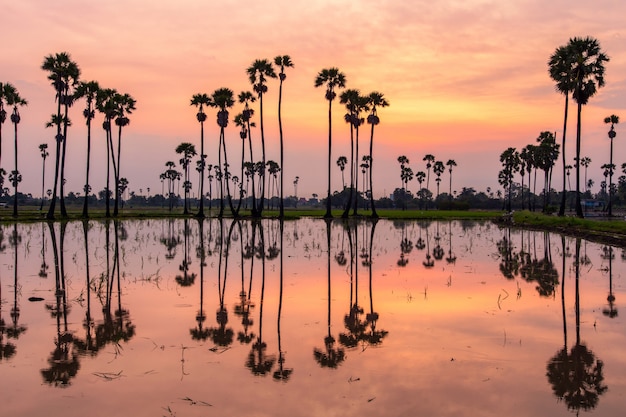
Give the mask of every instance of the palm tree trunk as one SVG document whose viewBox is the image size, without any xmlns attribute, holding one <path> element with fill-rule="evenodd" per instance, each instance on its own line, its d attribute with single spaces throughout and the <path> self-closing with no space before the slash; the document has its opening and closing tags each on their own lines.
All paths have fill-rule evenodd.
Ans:
<svg viewBox="0 0 626 417">
<path fill-rule="evenodd" d="M 283 140 L 282 117 L 281 113 L 282 99 L 282 94 L 283 80 L 281 77 L 279 89 L 278 112 L 279 131 L 280 143 L 280 166 L 281 170 L 280 177 L 280 190 L 279 213 L 279 218 L 282 219 L 284 218 L 284 147 Z M 282 276 L 281 278 L 281 297 L 282 295 Z M 280 323 L 280 310 L 279 312 L 279 325 Z M 282 246 L 281 248 L 281 258 L 282 256 Z M 282 222 L 281 227 L 282 229 Z M 282 231 L 281 236 L 282 238 Z M 282 297 L 281 302 L 282 304 Z"/>
<path fill-rule="evenodd" d="M 56 143 L 55 160 L 55 174 L 54 181 L 53 194 L 49 209 L 46 217 L 49 221 L 54 219 L 54 214 L 57 197 L 58 183 L 59 170 L 60 156 L 60 147 L 61 127 L 60 123 L 61 115 L 61 102 L 62 92 L 58 90 L 57 107 L 57 120 L 60 124 L 57 124 L 57 134 L 55 138 Z"/>
<path fill-rule="evenodd" d="M 359 163 L 358 165 L 359 157 L 359 128 L 357 124 L 355 135 L 355 160 L 353 168 L 354 172 L 355 181 L 354 182 L 354 189 L 353 212 L 353 216 L 357 216 L 358 202 L 358 173 Z"/>
<path fill-rule="evenodd" d="M 119 190 L 120 172 L 120 167 L 121 163 L 120 159 L 121 153 L 121 143 L 122 125 L 120 124 L 118 131 L 118 137 L 117 160 L 117 169 L 114 164 L 115 176 L 115 200 L 113 216 L 118 216 L 120 194 Z"/>
<path fill-rule="evenodd" d="M 200 122 L 201 126 L 201 149 L 200 153 L 201 167 L 200 176 L 199 207 L 198 214 L 197 212 L 196 217 L 201 218 L 205 218 L 204 207 L 204 178 L 205 168 L 204 145 L 204 134 L 203 123 L 205 122 Z M 200 108 L 200 113 L 202 113 L 202 108 Z"/>
<path fill-rule="evenodd" d="M 352 123 L 350 123 L 350 139 L 351 145 L 350 168 L 350 184 L 349 197 L 347 201 L 345 209 L 342 215 L 342 218 L 347 218 L 349 215 L 349 213 L 353 199 L 354 185 L 355 162 L 354 155 L 354 128 Z M 345 191 L 344 171 L 342 169 L 342 184 Z"/>
<path fill-rule="evenodd" d="M 105 195 L 105 215 L 107 218 L 110 217 L 110 199 L 109 195 L 110 183 L 110 177 L 111 155 L 111 151 L 110 144 L 111 140 L 110 135 L 110 120 L 111 119 L 107 118 L 108 128 L 106 131 L 106 136 L 107 160 L 106 180 Z"/>
<path fill-rule="evenodd" d="M 327 191 L 326 212 L 323 218 L 332 218 L 331 207 L 331 161 L 332 139 L 332 100 L 329 100 L 328 121 L 329 130 L 328 137 L 328 184 Z"/>
<path fill-rule="evenodd" d="M 259 94 L 260 108 L 260 128 L 262 147 L 262 157 L 263 169 L 265 169 L 266 163 L 265 145 L 264 134 L 263 104 L 263 93 Z M 260 204 L 258 208 L 258 216 L 260 216 L 264 210 L 265 190 L 265 185 L 266 179 L 264 174 L 260 179 L 261 183 Z"/>
<path fill-rule="evenodd" d="M 577 217 L 582 218 L 584 217 L 581 204 L 580 191 L 580 163 L 581 141 L 581 120 L 582 104 L 578 103 L 577 116 L 577 123 L 576 146 L 576 158 L 575 162 L 576 172 L 576 200 L 575 204 L 576 208 L 576 213 Z"/>
<path fill-rule="evenodd" d="M 256 200 L 255 179 L 255 174 L 252 170 L 251 175 L 252 187 L 252 212 L 253 218 L 257 216 Z M 249 146 L 250 162 L 254 165 L 253 152 L 251 134 L 251 129 L 249 117 L 247 121 L 248 140 Z"/>
<path fill-rule="evenodd" d="M 373 194 L 373 161 L 374 159 L 373 154 L 373 150 L 374 128 L 375 124 L 373 122 L 371 128 L 370 142 L 370 146 L 369 151 L 370 159 L 369 163 L 370 165 L 369 170 L 370 202 L 371 208 L 372 214 L 371 212 L 371 217 L 375 219 L 379 217 L 376 211 Z"/>
<path fill-rule="evenodd" d="M 68 116 L 68 112 L 69 106 L 66 98 L 66 102 L 64 106 L 64 113 L 63 140 L 62 153 L 61 160 L 60 183 L 60 203 L 61 215 L 64 219 L 68 217 L 65 205 L 64 195 L 65 196 L 64 190 L 65 188 L 65 163 L 66 155 L 67 133 L 69 121 Z"/>
<path fill-rule="evenodd" d="M 87 123 L 87 130 L 88 128 L 87 137 L 87 151 L 86 174 L 86 178 L 85 187 L 84 194 L 85 192 L 84 201 L 82 215 L 85 219 L 88 217 L 88 210 L 89 188 L 89 182 L 90 160 L 91 136 L 91 117 L 89 117 Z M 89 107 L 89 113 L 91 110 Z M 43 190 L 43 184 L 42 186 L 42 192 Z"/>
<path fill-rule="evenodd" d="M 565 212 L 566 200 L 566 158 L 565 153 L 566 137 L 566 133 L 568 114 L 568 96 L 569 92 L 567 90 L 565 93 L 565 99 L 564 122 L 563 127 L 562 150 L 563 179 L 563 192 L 561 198 L 560 206 L 558 214 L 560 216 L 564 216 Z"/>
<path fill-rule="evenodd" d="M 18 167 L 18 133 L 17 122 L 14 122 L 14 161 L 15 171 L 14 176 L 15 174 L 14 183 L 14 196 L 13 213 L 13 217 L 18 217 L 18 178 L 19 174 Z"/>
<path fill-rule="evenodd" d="M 42 171 L 42 191 L 41 198 L 40 211 L 44 210 L 43 209 L 44 204 L 44 200 L 45 192 L 44 194 L 45 186 L 45 162 L 46 158 L 44 157 L 43 156 Z"/>
</svg>

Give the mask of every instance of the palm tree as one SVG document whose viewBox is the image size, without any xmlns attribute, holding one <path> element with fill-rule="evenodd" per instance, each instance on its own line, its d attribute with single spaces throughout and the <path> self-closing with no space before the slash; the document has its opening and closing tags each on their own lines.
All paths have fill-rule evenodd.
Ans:
<svg viewBox="0 0 626 417">
<path fill-rule="evenodd" d="M 136 100 L 128 94 L 118 94 L 115 99 L 116 107 L 116 114 L 115 123 L 118 127 L 117 161 L 117 169 L 115 173 L 115 183 L 116 195 L 113 215 L 117 217 L 118 211 L 120 194 L 119 189 L 121 166 L 121 144 L 122 128 L 130 123 L 130 121 L 127 115 L 131 114 L 135 109 Z"/>
<path fill-rule="evenodd" d="M 380 120 L 377 114 L 377 108 L 389 106 L 389 102 L 384 97 L 382 93 L 376 91 L 369 94 L 368 99 L 368 104 L 370 109 L 370 113 L 367 118 L 367 123 L 371 125 L 370 144 L 369 152 L 370 160 L 369 162 L 370 200 L 372 211 L 371 218 L 379 218 L 375 208 L 373 193 L 373 150 L 374 128 L 380 121 Z"/>
<path fill-rule="evenodd" d="M 433 171 L 436 176 L 437 176 L 436 183 L 437 181 L 437 199 L 439 196 L 439 191 L 441 179 L 441 175 L 445 172 L 445 167 L 442 161 L 436 161 L 433 167 Z"/>
<path fill-rule="evenodd" d="M 425 188 L 429 189 L 429 184 L 430 170 L 433 165 L 435 161 L 435 157 L 431 154 L 426 154 L 422 160 L 426 162 L 427 176 L 427 187 Z"/>
<path fill-rule="evenodd" d="M 40 154 L 42 158 L 42 195 L 41 200 L 40 211 L 42 211 L 44 203 L 45 175 L 45 161 L 49 154 L 47 150 L 48 146 L 46 143 L 44 143 L 39 145 Z"/>
<path fill-rule="evenodd" d="M 449 159 L 446 163 L 447 167 L 448 165 L 448 170 L 450 175 L 449 182 L 450 186 L 449 191 L 449 198 L 452 199 L 452 168 L 455 166 L 457 166 L 457 164 L 454 159 Z"/>
<path fill-rule="evenodd" d="M 342 178 L 343 189 L 345 190 L 346 187 L 345 182 L 344 172 L 346 164 L 347 164 L 347 157 L 343 156 L 340 156 L 337 160 L 337 162 L 336 162 L 340 169 L 341 170 Z"/>
<path fill-rule="evenodd" d="M 609 57 L 600 50 L 599 42 L 595 39 L 590 37 L 582 38 L 575 37 L 570 39 L 568 46 L 569 51 L 572 55 L 572 67 L 571 71 L 573 86 L 573 98 L 577 103 L 576 163 L 576 212 L 578 217 L 584 217 L 581 204 L 580 193 L 580 168 L 582 108 L 597 91 L 597 89 L 604 86 L 604 74 L 605 70 L 604 63 L 609 61 Z"/>
<path fill-rule="evenodd" d="M 69 54 L 65 52 L 61 52 L 53 55 L 52 54 L 45 57 L 41 69 L 49 72 L 48 78 L 51 82 L 56 92 L 57 111 L 52 120 L 57 129 L 55 137 L 56 141 L 55 160 L 55 175 L 54 180 L 53 193 L 47 217 L 50 220 L 54 219 L 54 215 L 59 186 L 59 180 L 61 180 L 61 187 L 63 187 L 62 182 L 63 176 L 59 177 L 60 172 L 62 172 L 61 165 L 62 150 L 61 144 L 65 150 L 65 141 L 67 133 L 67 128 L 70 124 L 69 118 L 67 112 L 70 103 L 69 88 L 76 83 L 80 74 L 80 71 L 76 63 L 72 61 Z M 63 188 L 61 190 L 61 215 L 65 216 L 63 209 L 64 204 L 63 199 Z"/>
<path fill-rule="evenodd" d="M 585 169 L 585 183 L 584 183 L 588 190 L 590 187 L 586 184 L 588 184 L 587 175 L 587 170 L 589 166 L 592 161 L 589 157 L 583 157 L 582 159 L 581 157 L 580 163 Z"/>
<path fill-rule="evenodd" d="M 283 83 L 286 78 L 285 67 L 295 67 L 289 55 L 285 55 L 281 56 L 276 56 L 273 63 L 281 69 L 278 75 L 280 80 L 279 92 L 278 111 L 279 130 L 280 142 L 280 161 L 281 173 L 279 218 L 284 218 L 284 147 L 283 140 L 282 117 L 282 91 Z"/>
<path fill-rule="evenodd" d="M 85 82 L 80 81 L 74 94 L 75 99 L 86 97 L 86 107 L 83 111 L 83 116 L 85 117 L 87 126 L 87 151 L 86 174 L 86 180 L 84 190 L 85 195 L 82 214 L 83 217 L 88 217 L 88 206 L 89 194 L 91 190 L 91 186 L 89 184 L 90 160 L 91 144 L 91 122 L 95 115 L 96 96 L 100 90 L 99 84 L 95 81 Z"/>
<path fill-rule="evenodd" d="M 556 143 L 556 139 L 554 134 L 545 130 L 543 133 L 542 131 L 536 141 L 540 143 L 535 149 L 536 153 L 535 163 L 538 168 L 544 171 L 544 212 L 548 207 L 550 202 L 551 178 L 553 169 L 555 162 L 558 158 L 559 152 L 559 144 Z"/>
<path fill-rule="evenodd" d="M 196 116 L 201 128 L 200 160 L 199 165 L 200 190 L 199 195 L 200 200 L 199 209 L 196 217 L 202 218 L 205 217 L 204 210 L 204 176 L 206 155 L 204 152 L 204 123 L 207 117 L 204 111 L 204 106 L 211 106 L 211 99 L 206 93 L 198 93 L 193 96 L 191 100 L 190 105 L 198 107 L 198 112 Z"/>
<path fill-rule="evenodd" d="M 508 193 L 507 211 L 511 213 L 511 208 L 512 186 L 514 173 L 519 165 L 519 154 L 514 147 L 508 147 L 500 156 L 500 162 L 502 163 L 503 167 L 499 174 L 499 182 Z"/>
<path fill-rule="evenodd" d="M 177 146 L 175 150 L 177 154 L 183 155 L 179 161 L 183 169 L 184 181 L 185 186 L 189 183 L 189 167 L 191 162 L 191 158 L 197 154 L 195 147 L 192 143 L 183 142 Z M 188 187 L 185 187 L 184 191 L 184 209 L 183 214 L 189 214 L 188 205 L 188 197 L 189 191 Z"/>
<path fill-rule="evenodd" d="M 246 164 L 246 172 L 251 179 L 252 183 L 252 212 L 253 216 L 257 216 L 256 201 L 256 197 L 254 173 L 254 164 L 251 134 L 251 128 L 256 126 L 254 122 L 251 122 L 251 119 L 254 114 L 254 110 L 250 107 L 250 103 L 256 102 L 256 97 L 249 91 L 243 91 L 238 96 L 239 103 L 244 104 L 244 109 L 242 112 L 242 121 L 246 123 L 248 141 L 250 158 Z"/>
<path fill-rule="evenodd" d="M 7 84 L 0 82 L 0 166 L 1 168 L 2 152 L 2 126 L 4 123 L 6 119 L 6 110 L 4 109 L 5 99 L 5 89 Z M 2 185 L 1 183 L 0 186 Z"/>
<path fill-rule="evenodd" d="M 357 89 L 346 89 L 340 96 L 340 103 L 345 104 L 348 112 L 344 116 L 344 121 L 350 125 L 350 145 L 351 149 L 350 164 L 350 186 L 349 197 L 342 217 L 347 217 L 353 201 L 353 194 L 355 186 L 355 155 L 354 157 L 355 149 L 354 142 L 355 130 L 360 124 L 360 120 L 356 113 L 356 103 L 359 101 L 360 93 Z M 345 180 L 343 180 L 344 176 L 345 162 L 343 168 L 340 167 L 342 171 L 342 176 L 343 188 L 345 191 Z M 339 166 L 340 159 L 346 157 L 340 157 L 337 162 Z"/>
<path fill-rule="evenodd" d="M 607 117 L 603 120 L 607 124 L 611 124 L 610 132 L 609 130 L 608 135 L 610 141 L 610 165 L 613 166 L 613 140 L 617 134 L 614 129 L 614 125 L 619 123 L 619 117 L 613 114 L 613 115 Z M 611 169 L 609 176 L 609 193 L 608 216 L 611 217 L 612 215 L 612 196 L 613 192 L 612 181 L 613 169 Z"/>
<path fill-rule="evenodd" d="M 218 108 L 217 121 L 218 125 L 220 128 L 220 135 L 218 147 L 219 169 L 223 168 L 222 179 L 220 182 L 221 191 L 220 210 L 218 216 L 222 218 L 224 210 L 223 187 L 224 182 L 226 182 L 226 186 L 229 205 L 234 216 L 236 214 L 232 202 L 232 201 L 228 179 L 229 174 L 225 140 L 224 135 L 224 131 L 228 124 L 228 118 L 229 114 L 228 109 L 234 105 L 234 100 L 233 91 L 227 88 L 221 88 L 214 91 L 211 97 L 212 107 Z M 224 165 L 222 165 L 221 158 L 223 152 L 224 158 Z"/>
<path fill-rule="evenodd" d="M 105 131 L 105 146 L 107 150 L 107 161 L 105 195 L 105 213 L 106 217 L 110 217 L 110 170 L 112 163 L 115 171 L 115 160 L 113 156 L 112 145 L 112 139 L 111 122 L 114 118 L 116 114 L 116 107 L 115 98 L 118 94 L 115 89 L 100 89 L 96 97 L 96 107 L 99 112 L 103 113 L 105 119 L 102 126 Z"/>
<path fill-rule="evenodd" d="M 565 96 L 563 131 L 562 144 L 563 184 L 563 191 L 558 215 L 563 217 L 565 212 L 566 194 L 565 172 L 566 160 L 565 149 L 566 133 L 568 114 L 569 94 L 574 88 L 574 82 L 572 78 L 573 55 L 568 45 L 557 47 L 548 62 L 550 78 L 556 82 L 555 87 L 557 91 Z"/>
<path fill-rule="evenodd" d="M 262 162 L 264 167 L 266 163 L 265 144 L 264 130 L 263 109 L 263 96 L 267 91 L 267 78 L 276 78 L 277 76 L 271 63 L 266 59 L 261 60 L 257 59 L 246 70 L 254 91 L 258 94 L 260 105 L 260 127 L 262 147 Z M 260 178 L 261 182 L 261 189 L 260 202 L 256 215 L 261 216 L 264 207 L 265 187 L 265 182 L 264 178 Z"/>
<path fill-rule="evenodd" d="M 20 96 L 16 88 L 9 84 L 5 84 L 5 95 L 6 105 L 14 107 L 10 118 L 14 126 L 14 170 L 11 174 L 10 179 L 14 188 L 14 193 L 13 216 L 17 218 L 18 212 L 17 213 L 18 202 L 18 185 L 22 178 L 19 172 L 18 167 L 18 125 L 21 119 L 18 107 L 24 106 L 28 104 L 27 100 L 26 100 Z"/>
<path fill-rule="evenodd" d="M 406 165 L 409 163 L 409 159 L 404 155 L 402 155 L 397 158 L 398 163 L 400 163 L 401 172 L 400 173 L 402 188 L 405 189 L 403 175 L 404 177 L 405 169 Z"/>
<path fill-rule="evenodd" d="M 328 145 L 328 182 L 326 208 L 325 218 L 332 218 L 331 207 L 331 161 L 332 139 L 332 102 L 336 97 L 335 88 L 345 88 L 346 76 L 335 67 L 321 70 L 316 77 L 314 87 L 319 87 L 325 85 L 326 89 L 325 98 L 329 101 L 328 120 L 329 124 Z"/>
</svg>

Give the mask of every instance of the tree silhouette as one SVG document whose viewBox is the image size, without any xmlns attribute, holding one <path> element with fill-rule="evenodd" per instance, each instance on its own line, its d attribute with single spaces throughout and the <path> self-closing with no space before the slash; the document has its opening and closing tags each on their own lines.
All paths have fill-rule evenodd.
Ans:
<svg viewBox="0 0 626 417">
<path fill-rule="evenodd" d="M 280 146 L 280 166 L 283 171 L 281 171 L 279 217 L 284 219 L 284 149 L 283 136 L 282 113 L 282 99 L 283 83 L 286 78 L 285 69 L 286 67 L 290 68 L 295 67 L 289 55 L 279 56 L 274 57 L 274 63 L 280 70 L 278 75 L 280 82 L 279 90 L 278 111 Z"/>
</svg>

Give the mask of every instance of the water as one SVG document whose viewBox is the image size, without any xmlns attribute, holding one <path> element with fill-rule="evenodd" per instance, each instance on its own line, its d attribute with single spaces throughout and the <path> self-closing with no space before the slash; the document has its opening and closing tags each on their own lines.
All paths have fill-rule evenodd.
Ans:
<svg viewBox="0 0 626 417">
<path fill-rule="evenodd" d="M 620 304 L 625 300 L 624 275 L 626 254 L 623 250 L 542 232 L 501 229 L 490 223 L 391 221 L 341 223 L 309 219 L 281 223 L 273 219 L 259 222 L 208 219 L 201 223 L 195 220 L 152 220 L 66 224 L 26 224 L 3 226 L 0 238 L 0 399 L 2 415 L 37 416 L 129 415 L 140 416 L 406 416 L 562 416 L 574 413 L 621 417 L 626 401 L 626 331 Z"/>
</svg>

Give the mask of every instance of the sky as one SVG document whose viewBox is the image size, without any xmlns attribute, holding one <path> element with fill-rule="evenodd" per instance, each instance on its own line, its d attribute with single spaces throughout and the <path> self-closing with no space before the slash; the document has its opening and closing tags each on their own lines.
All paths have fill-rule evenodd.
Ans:
<svg viewBox="0 0 626 417">
<path fill-rule="evenodd" d="M 30 104 L 20 110 L 18 167 L 24 178 L 19 191 L 40 195 L 42 166 L 38 146 L 47 142 L 53 156 L 54 132 L 44 126 L 56 110 L 54 91 L 41 67 L 45 56 L 66 51 L 80 67 L 81 78 L 131 95 L 138 102 L 122 137 L 121 176 L 129 179 L 129 190 L 142 194 L 162 192 L 159 176 L 168 160 L 179 162 L 175 149 L 180 142 L 193 142 L 199 150 L 200 130 L 190 98 L 226 86 L 236 93 L 251 89 L 245 70 L 255 60 L 289 54 L 296 67 L 288 69 L 283 91 L 283 125 L 285 145 L 285 194 L 293 194 L 293 179 L 298 176 L 298 197 L 327 194 L 328 105 L 322 88 L 314 88 L 315 76 L 324 68 L 337 67 L 347 76 L 346 88 L 382 92 L 391 105 L 380 110 L 374 140 L 374 197 L 388 195 L 401 186 L 398 156 L 406 155 L 414 172 L 426 170 L 423 156 L 430 153 L 443 162 L 453 158 L 457 164 L 452 173 L 452 190 L 472 187 L 478 191 L 498 188 L 499 155 L 509 147 L 521 148 L 535 142 L 541 131 L 556 132 L 559 144 L 562 136 L 564 96 L 556 92 L 547 70 L 549 56 L 572 37 L 594 36 L 611 61 L 606 64 L 606 83 L 583 109 L 582 154 L 593 159 L 588 171 L 598 192 L 602 174 L 601 165 L 608 162 L 609 142 L 604 117 L 614 114 L 626 117 L 626 27 L 623 23 L 626 3 L 616 0 L 556 0 L 549 2 L 541 0 L 444 0 L 440 1 L 362 0 L 276 0 L 271 2 L 184 0 L 111 0 L 104 2 L 57 0 L 52 8 L 47 0 L 26 0 L 4 3 L 0 24 L 5 34 L 0 81 L 13 83 Z M 85 182 L 86 128 L 82 113 L 84 102 L 77 102 L 69 114 L 73 124 L 68 135 L 67 190 L 81 192 Z M 333 102 L 332 189 L 341 189 L 341 173 L 335 162 L 340 155 L 350 156 L 349 126 L 342 120 L 346 109 L 337 101 Z M 267 159 L 279 160 L 277 107 L 279 81 L 272 80 L 264 97 L 264 112 Z M 94 122 L 91 184 L 94 192 L 104 188 L 106 157 L 101 115 Z M 209 110 L 204 134 L 208 163 L 217 162 L 218 129 L 214 110 Z M 241 143 L 237 127 L 231 122 L 225 132 L 231 166 L 239 166 Z M 3 125 L 2 168 L 13 170 L 13 130 L 9 120 Z M 576 118 L 570 113 L 565 158 L 573 164 Z M 625 162 L 621 128 L 618 124 L 614 150 L 614 164 Z M 54 157 L 47 159 L 46 188 L 52 187 Z M 255 159 L 260 159 L 260 135 L 258 127 L 253 132 Z M 369 125 L 360 138 L 360 154 L 369 147 Z M 444 174 L 440 192 L 449 191 L 448 172 Z M 552 184 L 561 184 L 562 176 L 555 171 Z M 242 109 L 237 103 L 231 111 L 231 118 Z M 409 189 L 416 193 L 419 184 L 414 180 Z M 430 189 L 436 191 L 431 177 Z"/>
</svg>

